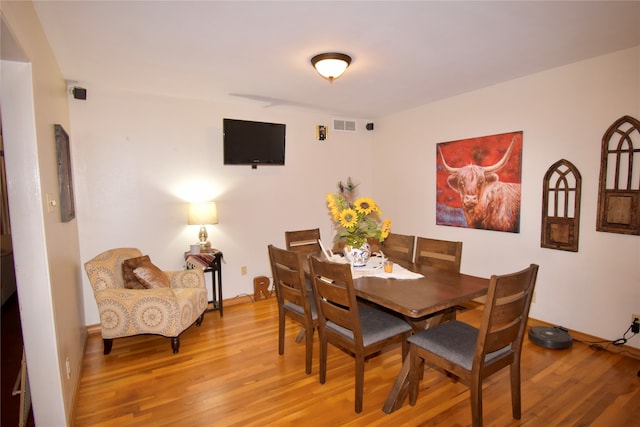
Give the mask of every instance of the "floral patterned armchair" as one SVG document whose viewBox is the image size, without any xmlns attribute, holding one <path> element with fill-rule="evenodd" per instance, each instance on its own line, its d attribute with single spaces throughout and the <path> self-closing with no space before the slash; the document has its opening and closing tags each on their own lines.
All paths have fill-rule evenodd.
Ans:
<svg viewBox="0 0 640 427">
<path fill-rule="evenodd" d="M 139 250 L 134 248 L 117 248 L 103 252 L 84 264 L 85 269 L 92 287 L 99 311 L 105 355 L 110 353 L 113 339 L 141 334 L 154 334 L 170 337 L 173 354 L 179 351 L 179 335 L 195 322 L 200 327 L 207 304 L 207 293 L 203 271 L 198 269 L 160 272 L 158 268 L 153 266 L 161 276 L 167 287 L 129 289 L 125 287 L 126 280 L 123 276 L 123 262 L 143 256 Z"/>
</svg>

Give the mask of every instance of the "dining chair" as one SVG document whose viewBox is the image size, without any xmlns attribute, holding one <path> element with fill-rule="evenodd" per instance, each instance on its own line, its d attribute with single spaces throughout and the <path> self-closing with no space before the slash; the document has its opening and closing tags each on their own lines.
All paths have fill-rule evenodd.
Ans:
<svg viewBox="0 0 640 427">
<path fill-rule="evenodd" d="M 422 237 L 418 236 L 416 240 L 415 257 L 415 263 L 419 265 L 431 266 L 443 270 L 451 271 L 459 273 L 460 269 L 462 252 L 462 242 L 435 239 Z M 447 321 L 456 319 L 456 310 L 464 310 L 463 306 L 455 306 L 437 313 L 426 320 L 425 328 Z"/>
<path fill-rule="evenodd" d="M 280 355 L 284 355 L 284 343 L 285 321 L 286 317 L 302 325 L 306 351 L 305 370 L 306 374 L 311 374 L 313 343 L 313 334 L 318 325 L 317 315 L 312 293 L 307 288 L 303 266 L 303 262 L 308 262 L 308 258 L 298 252 L 278 248 L 273 245 L 268 245 L 269 256 L 278 304 L 279 321 L 278 328 L 278 350 Z"/>
<path fill-rule="evenodd" d="M 320 232 L 319 228 L 291 231 L 285 231 L 285 237 L 286 249 L 307 254 L 317 254 L 321 253 L 321 248 L 318 241 L 320 238 Z"/>
<path fill-rule="evenodd" d="M 415 264 L 432 266 L 437 268 L 456 272 L 460 272 L 462 249 L 462 242 L 433 239 L 418 236 L 416 241 Z"/>
<path fill-rule="evenodd" d="M 389 233 L 388 237 L 382 242 L 381 249 L 385 256 L 393 260 L 398 260 L 402 261 L 413 262 L 415 240 L 415 236 L 392 233 Z"/>
<path fill-rule="evenodd" d="M 370 306 L 358 304 L 355 291 L 350 265 L 322 260 L 316 256 L 311 256 L 311 270 L 312 282 L 318 314 L 318 326 L 320 341 L 320 363 L 319 382 L 324 385 L 326 378 L 327 352 L 328 343 L 352 353 L 355 359 L 355 413 L 362 412 L 365 359 L 392 343 L 401 343 L 403 360 L 408 354 L 408 338 L 412 330 L 408 323 L 399 318 Z"/>
<path fill-rule="evenodd" d="M 521 391 L 520 368 L 522 343 L 539 265 L 531 264 L 528 268 L 515 273 L 491 277 L 483 315 L 479 329 L 457 320 L 447 322 L 417 333 L 409 338 L 410 348 L 409 397 L 410 405 L 414 406 L 418 397 L 419 381 L 424 371 L 423 364 L 443 370 L 470 388 L 472 423 L 473 427 L 482 426 L 482 380 L 509 365 L 510 369 L 512 408 L 513 419 L 521 419 Z"/>
</svg>

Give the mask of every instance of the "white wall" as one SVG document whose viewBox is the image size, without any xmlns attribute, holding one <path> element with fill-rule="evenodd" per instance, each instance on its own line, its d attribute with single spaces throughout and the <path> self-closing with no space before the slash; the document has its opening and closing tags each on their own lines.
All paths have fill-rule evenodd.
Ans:
<svg viewBox="0 0 640 427">
<path fill-rule="evenodd" d="M 51 211 L 47 210 L 45 194 L 50 194 L 53 199 L 58 200 L 58 180 L 54 128 L 56 122 L 69 129 L 69 120 L 65 84 L 30 2 L 2 2 L 2 39 L 3 55 L 7 46 L 12 45 L 11 49 L 23 53 L 20 62 L 2 60 L 2 118 L 7 168 L 8 191 L 18 297 L 34 414 L 36 425 L 66 426 L 72 408 L 73 396 L 79 376 L 86 330 L 82 321 L 78 234 L 76 221 L 61 223 L 59 206 Z M 71 370 L 68 378 L 66 367 L 67 359 Z"/>
<path fill-rule="evenodd" d="M 209 241 L 224 253 L 223 276 L 223 295 L 225 299 L 244 294 L 253 294 L 253 278 L 260 275 L 271 276 L 266 246 L 271 243 L 284 247 L 284 231 L 320 227 L 323 240 L 330 242 L 333 236 L 325 199 L 326 193 L 335 191 L 337 182 L 350 176 L 359 181 L 363 192 L 373 189 L 372 163 L 373 133 L 365 130 L 365 123 L 358 122 L 356 134 L 329 130 L 328 139 L 323 142 L 315 140 L 315 125 L 330 125 L 332 116 L 281 107 L 266 107 L 258 103 L 221 104 L 121 92 L 84 84 L 88 91 L 86 101 L 72 99 L 70 106 L 76 182 L 76 195 L 82 264 L 104 250 L 116 247 L 138 247 L 163 269 L 182 269 L 183 254 L 197 239 L 199 226 L 187 226 L 187 200 L 191 199 L 190 193 L 217 200 L 219 224 L 208 227 Z M 225 117 L 286 124 L 286 166 L 261 166 L 254 170 L 247 166 L 223 166 L 222 161 L 222 121 Z M 86 276 L 83 284 L 86 324 L 99 324 L 97 308 Z M 240 266 L 247 266 L 247 276 L 240 276 Z"/>
<path fill-rule="evenodd" d="M 377 120 L 373 132 L 364 131 L 364 121 L 356 134 L 329 132 L 328 142 L 315 141 L 315 124 L 329 124 L 331 116 L 306 111 L 248 103 L 222 104 L 121 92 L 89 85 L 87 101 L 71 100 L 72 137 L 76 175 L 76 194 L 82 263 L 109 247 L 137 246 L 164 269 L 182 268 L 182 253 L 196 240 L 197 226 L 186 226 L 188 189 L 197 188 L 219 202 L 219 225 L 209 227 L 209 237 L 214 246 L 224 251 L 223 281 L 225 298 L 252 293 L 252 277 L 270 274 L 266 253 L 268 243 L 284 245 L 284 230 L 320 226 L 324 241 L 333 238 L 323 196 L 349 175 L 362 183 L 361 194 L 373 195 L 393 222 L 393 231 L 464 241 L 463 272 L 485 276 L 513 271 L 534 262 L 541 265 L 532 317 L 611 340 L 620 337 L 630 323 L 630 314 L 640 312 L 640 237 L 595 232 L 595 225 L 601 137 L 610 124 L 625 113 L 640 118 L 639 47 L 545 72 L 431 104 Z M 517 234 L 435 226 L 435 143 L 519 130 L 524 131 L 521 231 Z M 583 176 L 580 247 L 577 253 L 540 248 L 542 179 L 549 166 L 563 157 L 574 163 Z M 222 117 L 287 123 L 287 166 L 248 168 L 222 165 Z M 86 277 L 83 287 L 86 324 L 98 324 L 97 310 Z M 248 266 L 248 275 L 240 276 L 240 266 Z M 638 347 L 638 337 L 628 343 Z"/>
<path fill-rule="evenodd" d="M 535 263 L 540 265 L 535 301 L 531 310 L 532 317 L 606 339 L 619 339 L 631 323 L 631 313 L 640 313 L 640 236 L 595 232 L 601 139 L 608 127 L 624 114 L 640 119 L 640 47 L 631 49 L 522 78 L 396 114 L 375 123 L 375 170 L 385 172 L 375 174 L 375 196 L 393 220 L 395 231 L 438 238 L 463 241 L 462 272 L 486 276 L 514 271 Z M 467 229 L 435 225 L 435 183 L 436 143 L 521 130 L 523 131 L 523 152 L 521 229 L 519 234 Z M 540 248 L 542 180 L 549 167 L 562 158 L 569 160 L 578 168 L 583 178 L 579 248 L 577 253 Z M 636 336 L 628 344 L 640 349 L 640 339 Z"/>
</svg>

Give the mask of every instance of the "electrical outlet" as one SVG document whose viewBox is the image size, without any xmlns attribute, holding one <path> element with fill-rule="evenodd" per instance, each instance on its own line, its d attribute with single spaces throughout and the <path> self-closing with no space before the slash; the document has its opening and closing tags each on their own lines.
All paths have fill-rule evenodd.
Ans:
<svg viewBox="0 0 640 427">
<path fill-rule="evenodd" d="M 530 302 L 535 303 L 536 303 L 536 293 L 534 290 L 532 297 L 532 301 Z"/>
<path fill-rule="evenodd" d="M 634 333 L 640 333 L 640 315 L 636 314 L 632 314 L 632 322 L 631 331 Z"/>
<path fill-rule="evenodd" d="M 66 373 L 67 379 L 70 379 L 71 373 L 71 367 L 69 358 L 67 357 L 65 362 L 66 366 Z"/>
<path fill-rule="evenodd" d="M 247 266 L 241 266 L 240 268 L 240 272 L 241 276 L 243 276 L 247 274 Z"/>
<path fill-rule="evenodd" d="M 640 322 L 640 315 L 638 314 L 632 314 L 632 323 L 636 322 L 634 321 Z"/>
</svg>

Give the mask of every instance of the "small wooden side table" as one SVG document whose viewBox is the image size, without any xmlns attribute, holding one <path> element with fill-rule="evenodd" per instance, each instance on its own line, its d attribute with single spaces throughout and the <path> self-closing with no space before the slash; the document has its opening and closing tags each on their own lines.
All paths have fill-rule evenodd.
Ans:
<svg viewBox="0 0 640 427">
<path fill-rule="evenodd" d="M 207 312 L 216 310 L 220 310 L 220 316 L 223 317 L 222 273 L 221 275 L 223 252 L 216 250 L 211 250 L 211 251 L 193 255 L 189 252 L 185 252 L 185 265 L 187 269 L 192 268 L 202 268 L 204 273 L 211 272 L 212 282 L 212 299 L 207 302 L 211 304 L 211 308 L 207 307 Z"/>
</svg>

